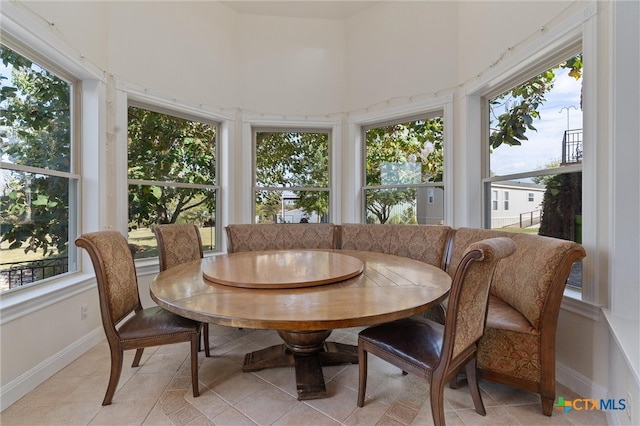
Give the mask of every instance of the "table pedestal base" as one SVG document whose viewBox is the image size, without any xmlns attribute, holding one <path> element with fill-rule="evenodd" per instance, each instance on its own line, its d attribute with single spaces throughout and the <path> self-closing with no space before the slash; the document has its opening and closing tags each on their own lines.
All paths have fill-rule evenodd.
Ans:
<svg viewBox="0 0 640 426">
<path fill-rule="evenodd" d="M 326 338 L 330 335 L 331 329 L 321 331 L 277 331 L 286 343 L 246 354 L 242 370 L 246 372 L 257 371 L 267 368 L 294 366 L 295 370 L 298 396 L 298 400 L 305 400 L 322 398 L 326 397 L 326 390 L 322 366 L 349 363 L 356 364 L 358 360 L 357 347 L 350 345 L 333 342 L 327 342 Z"/>
</svg>

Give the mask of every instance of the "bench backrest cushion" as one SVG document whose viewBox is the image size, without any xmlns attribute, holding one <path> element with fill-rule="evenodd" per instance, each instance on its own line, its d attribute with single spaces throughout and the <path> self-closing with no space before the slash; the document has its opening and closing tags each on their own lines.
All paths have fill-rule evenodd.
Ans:
<svg viewBox="0 0 640 426">
<path fill-rule="evenodd" d="M 484 239 L 498 237 L 512 237 L 513 234 L 502 231 L 498 231 L 475 228 L 460 228 L 452 231 L 452 241 L 446 261 L 446 270 L 452 278 L 455 276 L 456 270 L 467 247 L 473 243 Z"/>
<path fill-rule="evenodd" d="M 481 229 L 462 228 L 455 230 L 447 272 L 452 276 L 455 272 L 453 265 L 457 265 L 464 250 L 471 242 L 498 236 L 507 236 L 513 239 L 517 246 L 516 252 L 508 258 L 498 263 L 491 288 L 491 294 L 498 297 L 522 314 L 537 331 L 540 327 L 545 309 L 550 310 L 558 309 L 571 267 L 574 262 L 583 258 L 586 254 L 582 246 L 574 242 L 542 236 Z"/>
<path fill-rule="evenodd" d="M 583 247 L 575 242 L 543 236 L 527 234 L 515 234 L 511 237 L 519 248 L 510 259 L 498 264 L 492 286 L 492 293 L 515 308 L 527 318 L 536 329 L 540 329 L 540 323 L 545 309 L 558 310 L 571 268 L 574 262 L 583 258 L 586 254 Z M 557 305 L 552 308 L 549 304 L 550 299 L 556 299 L 552 304 Z"/>
<path fill-rule="evenodd" d="M 329 223 L 302 223 L 300 224 L 234 224 L 226 226 L 228 248 L 228 253 L 251 251 L 293 249 L 337 249 L 338 230 L 336 225 Z"/>
<path fill-rule="evenodd" d="M 347 250 L 359 250 L 386 253 L 418 260 L 444 269 L 445 255 L 451 228 L 447 226 L 388 224 L 341 224 L 340 229 L 340 248 Z"/>
</svg>

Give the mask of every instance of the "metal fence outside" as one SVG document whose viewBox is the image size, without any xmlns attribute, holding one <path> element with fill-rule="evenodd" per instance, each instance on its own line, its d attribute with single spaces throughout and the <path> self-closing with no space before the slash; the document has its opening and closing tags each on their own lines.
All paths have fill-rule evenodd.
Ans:
<svg viewBox="0 0 640 426">
<path fill-rule="evenodd" d="M 44 259 L 32 261 L 20 262 L 0 263 L 0 285 L 3 290 L 15 288 L 37 281 L 64 273 L 68 272 L 68 257 L 58 257 L 56 258 Z"/>
</svg>

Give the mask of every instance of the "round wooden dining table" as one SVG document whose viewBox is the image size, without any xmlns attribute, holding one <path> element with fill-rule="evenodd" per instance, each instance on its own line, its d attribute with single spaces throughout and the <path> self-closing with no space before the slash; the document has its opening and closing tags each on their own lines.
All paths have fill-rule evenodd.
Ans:
<svg viewBox="0 0 640 426">
<path fill-rule="evenodd" d="M 326 340 L 334 329 L 373 325 L 421 313 L 445 299 L 451 286 L 451 279 L 447 273 L 437 267 L 409 258 L 375 252 L 344 250 L 273 250 L 243 252 L 210 257 L 176 266 L 161 272 L 153 280 L 150 287 L 151 298 L 160 306 L 179 315 L 199 321 L 241 328 L 277 330 L 284 343 L 247 354 L 243 368 L 245 372 L 277 367 L 295 366 L 298 400 L 322 398 L 327 394 L 321 366 L 357 362 L 357 347 Z"/>
</svg>

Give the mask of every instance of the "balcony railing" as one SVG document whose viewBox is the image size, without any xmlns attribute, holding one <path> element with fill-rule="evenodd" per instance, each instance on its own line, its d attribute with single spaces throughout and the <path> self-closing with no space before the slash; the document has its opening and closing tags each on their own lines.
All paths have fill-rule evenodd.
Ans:
<svg viewBox="0 0 640 426">
<path fill-rule="evenodd" d="M 583 150 L 582 137 L 583 133 L 582 129 L 577 129 L 573 130 L 565 130 L 562 145 L 562 165 L 581 163 L 582 161 Z"/>
</svg>

